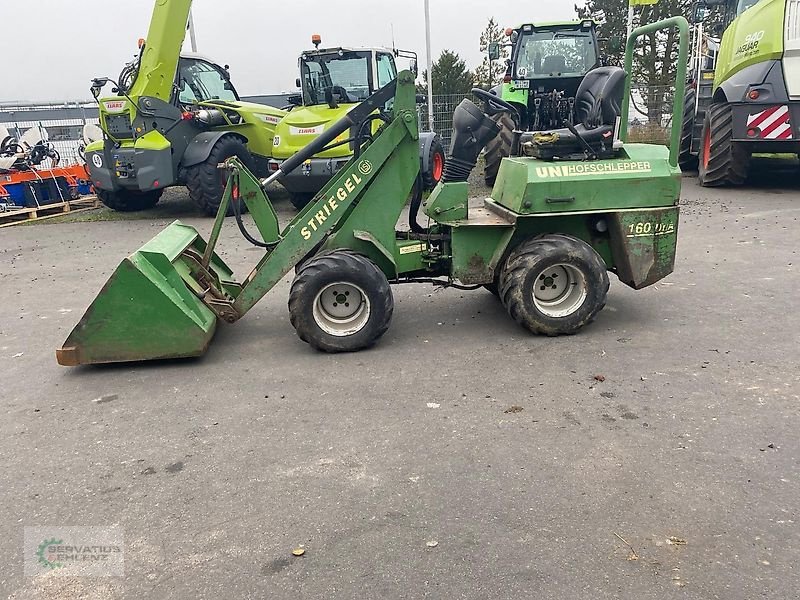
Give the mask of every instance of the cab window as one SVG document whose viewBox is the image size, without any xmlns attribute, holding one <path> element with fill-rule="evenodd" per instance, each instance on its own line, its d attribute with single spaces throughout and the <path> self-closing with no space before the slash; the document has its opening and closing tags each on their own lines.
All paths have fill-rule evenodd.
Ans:
<svg viewBox="0 0 800 600">
<path fill-rule="evenodd" d="M 211 100 L 237 101 L 238 97 L 235 90 L 223 72 L 216 66 L 204 61 L 192 59 L 182 59 L 180 63 L 177 82 L 179 102 L 185 105 Z"/>
<path fill-rule="evenodd" d="M 394 59 L 391 55 L 379 53 L 377 56 L 377 68 L 378 88 L 381 88 L 389 83 L 396 78 L 396 69 Z"/>
</svg>

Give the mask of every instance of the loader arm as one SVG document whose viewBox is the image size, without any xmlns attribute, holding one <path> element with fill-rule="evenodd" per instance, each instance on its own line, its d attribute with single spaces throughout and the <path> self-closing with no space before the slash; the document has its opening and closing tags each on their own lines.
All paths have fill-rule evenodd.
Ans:
<svg viewBox="0 0 800 600">
<path fill-rule="evenodd" d="M 205 255 L 212 255 L 228 202 L 243 201 L 251 212 L 264 244 L 270 247 L 265 255 L 244 282 L 235 298 L 222 298 L 216 294 L 206 295 L 204 301 L 221 318 L 231 323 L 240 318 L 251 308 L 301 260 L 326 239 L 333 237 L 347 220 L 348 247 L 353 247 L 352 231 L 359 231 L 359 225 L 348 220 L 354 209 L 369 193 L 371 202 L 381 202 L 381 210 L 370 210 L 369 222 L 362 222 L 364 231 L 368 229 L 379 253 L 394 246 L 395 228 L 407 196 L 382 200 L 373 188 L 373 183 L 389 175 L 400 189 L 410 192 L 418 173 L 418 133 L 415 106 L 416 99 L 413 75 L 405 70 L 396 80 L 385 86 L 352 110 L 317 139 L 281 165 L 280 172 L 260 182 L 234 157 L 226 162 L 231 174 Z M 351 160 L 278 235 L 277 221 L 264 188 L 266 184 L 302 165 L 304 161 L 335 140 L 338 136 L 361 123 L 394 96 L 393 118 L 364 150 Z"/>
<path fill-rule="evenodd" d="M 141 53 L 140 62 L 137 75 L 128 93 L 132 98 L 153 97 L 169 102 L 171 97 L 175 78 L 193 0 L 156 0 L 147 35 Z"/>
</svg>

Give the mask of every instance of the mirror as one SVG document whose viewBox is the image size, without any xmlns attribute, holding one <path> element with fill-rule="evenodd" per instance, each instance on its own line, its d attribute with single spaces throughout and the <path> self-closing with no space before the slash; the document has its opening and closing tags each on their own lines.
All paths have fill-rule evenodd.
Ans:
<svg viewBox="0 0 800 600">
<path fill-rule="evenodd" d="M 410 70 L 416 78 L 418 75 L 418 64 L 416 59 L 412 59 L 410 63 Z"/>
<path fill-rule="evenodd" d="M 705 20 L 710 12 L 704 5 L 698 3 L 694 6 L 694 10 L 692 19 L 693 23 L 699 23 Z"/>
<path fill-rule="evenodd" d="M 490 60 L 500 60 L 500 43 L 496 42 L 493 42 L 488 45 L 488 56 Z"/>
<path fill-rule="evenodd" d="M 301 80 L 298 76 L 295 81 L 295 86 L 298 88 L 302 87 L 301 86 Z"/>
</svg>

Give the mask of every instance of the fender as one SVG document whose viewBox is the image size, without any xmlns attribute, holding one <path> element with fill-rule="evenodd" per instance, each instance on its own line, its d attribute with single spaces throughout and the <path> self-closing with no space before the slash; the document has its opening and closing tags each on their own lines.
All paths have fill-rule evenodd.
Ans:
<svg viewBox="0 0 800 600">
<path fill-rule="evenodd" d="M 435 141 L 439 139 L 439 135 L 434 132 L 419 132 L 419 148 L 421 171 L 427 173 L 431 169 L 430 160 L 430 150 Z"/>
<path fill-rule="evenodd" d="M 246 144 L 248 140 L 241 134 L 228 131 L 207 131 L 196 135 L 189 144 L 184 153 L 181 162 L 181 166 L 185 168 L 204 162 L 209 156 L 214 146 L 223 136 L 230 135 L 234 135 L 239 138 Z"/>
<path fill-rule="evenodd" d="M 788 102 L 789 99 L 784 81 L 782 66 L 781 62 L 777 60 L 767 60 L 747 66 L 734 74 L 717 86 L 714 91 L 713 98 L 715 102 L 749 102 L 745 96 L 748 90 L 752 88 L 758 88 L 762 96 L 758 99 L 762 102 Z"/>
</svg>

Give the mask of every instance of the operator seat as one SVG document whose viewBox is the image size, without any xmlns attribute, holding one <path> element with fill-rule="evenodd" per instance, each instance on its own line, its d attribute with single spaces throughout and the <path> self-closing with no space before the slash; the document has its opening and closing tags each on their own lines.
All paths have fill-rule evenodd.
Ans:
<svg viewBox="0 0 800 600">
<path fill-rule="evenodd" d="M 564 55 L 549 55 L 544 57 L 541 68 L 541 72 L 546 74 L 555 73 L 563 73 L 566 69 L 566 60 Z"/>
<path fill-rule="evenodd" d="M 613 145 L 617 120 L 620 116 L 626 77 L 625 71 L 619 67 L 603 66 L 589 71 L 582 81 L 576 93 L 574 111 L 576 124 L 574 128 L 599 159 L 614 156 Z M 586 145 L 571 131 L 566 127 L 560 129 L 525 133 L 520 137 L 521 148 L 525 154 L 545 159 L 555 159 L 582 160 L 586 158 L 587 150 Z"/>
</svg>

